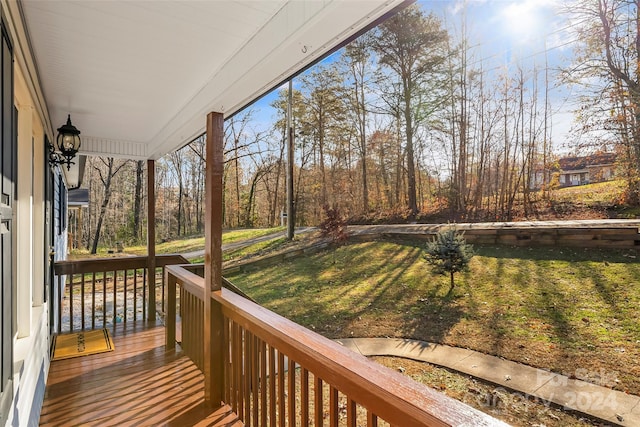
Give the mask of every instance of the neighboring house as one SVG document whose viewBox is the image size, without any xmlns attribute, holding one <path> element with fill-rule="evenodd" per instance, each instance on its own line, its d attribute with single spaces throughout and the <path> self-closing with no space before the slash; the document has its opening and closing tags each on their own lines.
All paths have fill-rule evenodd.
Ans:
<svg viewBox="0 0 640 427">
<path fill-rule="evenodd" d="M 616 160 L 616 153 L 598 153 L 592 155 L 577 157 L 566 157 L 559 160 L 560 171 L 559 172 L 559 182 L 561 187 L 582 185 L 591 183 L 607 181 L 611 179 L 615 176 Z"/>
<path fill-rule="evenodd" d="M 529 187 L 530 190 L 537 190 L 541 189 L 545 182 L 545 172 L 540 168 L 532 172 L 530 176 Z M 550 181 L 550 175 L 549 171 L 546 172 L 547 178 L 546 182 L 549 183 Z"/>
</svg>

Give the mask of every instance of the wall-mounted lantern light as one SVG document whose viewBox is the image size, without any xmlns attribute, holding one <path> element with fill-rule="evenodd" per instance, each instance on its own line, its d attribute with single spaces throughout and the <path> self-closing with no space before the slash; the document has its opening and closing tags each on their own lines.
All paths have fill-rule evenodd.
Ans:
<svg viewBox="0 0 640 427">
<path fill-rule="evenodd" d="M 68 115 L 67 123 L 58 128 L 58 134 L 54 143 L 50 145 L 50 151 L 49 161 L 52 166 L 56 164 L 62 165 L 67 164 L 67 170 L 70 170 L 72 164 L 74 164 L 73 160 L 77 153 L 81 145 L 80 132 L 71 122 L 70 115 Z"/>
</svg>

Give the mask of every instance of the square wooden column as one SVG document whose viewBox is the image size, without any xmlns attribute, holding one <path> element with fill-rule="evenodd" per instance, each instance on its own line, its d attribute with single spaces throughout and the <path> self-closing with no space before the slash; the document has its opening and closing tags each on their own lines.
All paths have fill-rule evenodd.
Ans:
<svg viewBox="0 0 640 427">
<path fill-rule="evenodd" d="M 149 290 L 147 316 L 148 320 L 153 321 L 156 317 L 156 297 L 155 282 L 156 260 L 156 249 L 155 244 L 156 240 L 155 195 L 155 161 L 150 159 L 147 162 L 147 210 L 148 214 L 147 223 L 147 253 L 148 259 L 147 264 L 148 272 Z"/>
<path fill-rule="evenodd" d="M 220 306 L 212 301 L 212 294 L 222 288 L 222 236 L 223 174 L 224 160 L 223 156 L 224 136 L 224 119 L 222 113 L 210 112 L 207 117 L 206 127 L 205 170 L 205 235 L 204 276 L 205 280 L 204 323 L 204 363 L 203 370 L 205 381 L 205 402 L 214 407 L 219 407 L 222 401 L 223 381 L 223 320 Z"/>
</svg>

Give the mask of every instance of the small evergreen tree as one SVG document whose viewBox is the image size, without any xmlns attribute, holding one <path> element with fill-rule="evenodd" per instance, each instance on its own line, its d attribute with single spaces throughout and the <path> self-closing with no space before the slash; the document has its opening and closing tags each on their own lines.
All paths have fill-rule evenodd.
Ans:
<svg viewBox="0 0 640 427">
<path fill-rule="evenodd" d="M 473 247 L 466 243 L 463 234 L 458 232 L 454 227 L 449 227 L 438 232 L 432 241 L 427 243 L 425 258 L 428 263 L 433 266 L 434 272 L 444 275 L 450 274 L 451 283 L 449 291 L 449 295 L 453 291 L 454 285 L 454 273 L 464 271 L 468 268 L 468 264 L 474 255 Z"/>
</svg>

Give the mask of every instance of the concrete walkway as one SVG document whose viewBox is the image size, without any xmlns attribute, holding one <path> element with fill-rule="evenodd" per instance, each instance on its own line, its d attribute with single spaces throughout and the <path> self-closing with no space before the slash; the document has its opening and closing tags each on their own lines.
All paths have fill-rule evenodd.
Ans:
<svg viewBox="0 0 640 427">
<path fill-rule="evenodd" d="M 241 249 L 254 244 L 279 238 L 286 236 L 286 231 L 281 231 L 253 238 L 225 244 L 222 245 L 222 251 L 224 252 Z M 204 249 L 182 253 L 180 254 L 189 260 L 204 257 Z M 316 227 L 298 227 L 294 230 L 296 235 L 307 233 L 316 230 Z"/>
<path fill-rule="evenodd" d="M 414 340 L 386 338 L 351 338 L 336 340 L 341 345 L 365 356 L 395 356 L 429 363 L 454 370 L 486 381 L 512 391 L 524 398 L 535 399 L 544 404 L 550 402 L 567 410 L 578 412 L 614 425 L 634 427 L 640 426 L 640 397 L 558 374 L 466 349 Z M 615 380 L 603 378 L 603 382 Z"/>
</svg>

